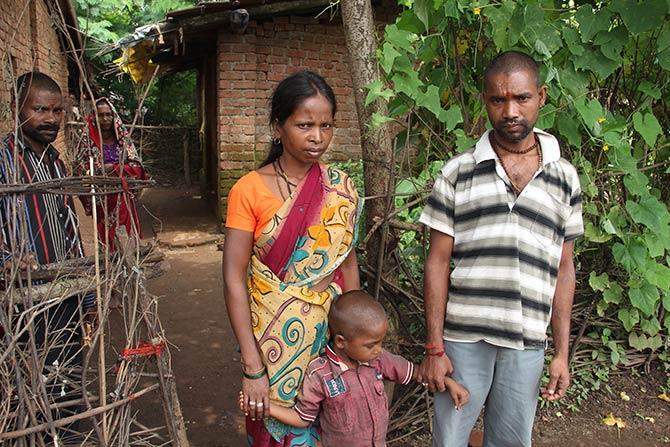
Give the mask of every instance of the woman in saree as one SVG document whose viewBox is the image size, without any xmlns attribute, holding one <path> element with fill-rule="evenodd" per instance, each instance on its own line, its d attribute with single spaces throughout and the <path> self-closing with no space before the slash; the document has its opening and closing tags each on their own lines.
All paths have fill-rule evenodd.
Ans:
<svg viewBox="0 0 670 447">
<path fill-rule="evenodd" d="M 251 447 L 311 447 L 319 445 L 318 427 L 300 429 L 284 425 L 268 416 L 268 401 L 288 407 L 292 406 L 300 388 L 307 365 L 322 352 L 327 342 L 327 315 L 332 301 L 343 292 L 361 287 L 354 247 L 359 200 L 352 180 L 345 173 L 319 162 L 333 137 L 336 102 L 331 87 L 316 73 L 305 71 L 289 76 L 278 85 L 271 99 L 270 121 L 273 137 L 268 158 L 255 170 L 242 177 L 231 189 L 228 200 L 223 266 L 226 305 L 233 330 L 240 345 L 245 400 L 247 438 Z"/>
<path fill-rule="evenodd" d="M 138 160 L 137 151 L 130 135 L 113 105 L 107 98 L 99 98 L 95 103 L 96 110 L 89 113 L 85 130 L 77 149 L 74 164 L 75 175 L 90 175 L 90 157 L 94 157 L 94 175 L 108 175 L 141 179 L 147 179 L 146 173 Z M 124 226 L 129 237 L 136 235 L 140 238 L 140 229 L 134 193 L 126 189 L 123 194 L 112 194 L 98 201 L 97 212 L 98 221 L 97 228 L 101 243 L 109 245 L 110 250 L 114 250 L 114 243 L 117 226 Z M 92 213 L 90 197 L 81 196 L 81 200 L 87 215 Z M 106 206 L 102 203 L 106 199 Z"/>
</svg>

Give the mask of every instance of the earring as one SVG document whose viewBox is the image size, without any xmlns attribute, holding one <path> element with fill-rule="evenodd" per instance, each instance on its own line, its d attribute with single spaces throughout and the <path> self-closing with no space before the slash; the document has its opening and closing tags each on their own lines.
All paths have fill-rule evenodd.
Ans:
<svg viewBox="0 0 670 447">
<path fill-rule="evenodd" d="M 276 137 L 272 139 L 272 143 L 277 146 L 281 144 L 281 139 L 278 137 Z"/>
</svg>

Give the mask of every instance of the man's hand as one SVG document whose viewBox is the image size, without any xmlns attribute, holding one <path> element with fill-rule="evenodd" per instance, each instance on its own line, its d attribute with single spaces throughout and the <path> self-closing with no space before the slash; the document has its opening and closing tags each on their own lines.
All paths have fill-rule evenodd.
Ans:
<svg viewBox="0 0 670 447">
<path fill-rule="evenodd" d="M 4 263 L 4 270 L 8 271 L 12 270 L 15 266 L 18 266 L 18 269 L 22 271 L 30 270 L 35 271 L 38 269 L 38 266 L 34 253 L 28 253 L 17 260 L 17 259 L 10 260 Z"/>
<path fill-rule="evenodd" d="M 449 376 L 453 371 L 453 367 L 449 358 L 445 354 L 441 356 L 435 356 L 427 355 L 422 362 L 419 368 L 419 373 L 416 379 L 432 392 L 444 392 L 446 388 L 445 385 L 445 376 Z"/>
<path fill-rule="evenodd" d="M 548 369 L 549 375 L 549 382 L 546 387 L 541 388 L 541 395 L 543 399 L 550 401 L 554 401 L 558 400 L 564 396 L 570 384 L 570 375 L 567 358 L 562 358 L 554 357 Z"/>
</svg>

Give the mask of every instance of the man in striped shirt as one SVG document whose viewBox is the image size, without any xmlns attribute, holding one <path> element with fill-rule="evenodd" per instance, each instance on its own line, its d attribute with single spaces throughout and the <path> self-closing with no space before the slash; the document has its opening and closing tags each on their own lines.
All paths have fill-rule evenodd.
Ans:
<svg viewBox="0 0 670 447">
<path fill-rule="evenodd" d="M 67 177 L 65 166 L 51 143 L 56 139 L 63 116 L 63 98 L 58 84 L 49 77 L 39 72 L 29 72 L 18 77 L 12 109 L 18 118 L 16 130 L 0 140 L 0 184 L 28 184 Z M 7 281 L 12 281 L 17 267 L 23 269 L 61 262 L 67 258 L 83 256 L 83 252 L 72 197 L 44 192 L 33 192 L 19 195 L 3 195 L 0 199 L 0 225 L 2 232 L 2 264 Z M 59 400 L 71 400 L 80 397 L 71 384 L 78 382 L 70 374 L 81 367 L 80 320 L 81 296 L 71 296 L 47 306 L 35 307 L 34 318 L 2 318 L 11 325 L 30 324 L 34 335 L 34 341 L 40 360 L 44 361 L 43 379 L 50 405 Z M 70 406 L 52 411 L 51 417 L 56 420 L 70 415 L 79 408 Z M 27 334 L 19 339 L 21 349 L 30 350 Z M 76 430 L 76 423 L 57 431 L 60 438 L 70 430 Z M 25 328 L 13 327 L 7 331 L 13 333 L 26 332 Z M 24 380 L 31 381 L 30 364 L 26 368 Z M 38 418 L 43 421 L 48 415 L 40 414 Z M 23 306 L 18 306 L 15 311 L 24 312 Z M 51 431 L 43 439 L 50 440 Z"/>
<path fill-rule="evenodd" d="M 534 127 L 548 90 L 540 84 L 537 63 L 526 54 L 512 51 L 499 54 L 485 69 L 482 99 L 492 126 L 471 149 L 450 159 L 441 170 L 419 221 L 431 228 L 430 249 L 426 260 L 424 293 L 427 328 L 426 355 L 421 367 L 420 379 L 435 394 L 435 416 L 433 446 L 466 446 L 469 434 L 484 404 L 484 446 L 530 446 L 538 393 L 546 400 L 556 400 L 564 395 L 569 384 L 568 353 L 571 311 L 575 286 L 573 255 L 574 240 L 583 233 L 580 184 L 575 168 L 561 156 L 558 142 L 553 136 Z M 458 412 L 448 394 L 444 393 L 441 377 L 452 373 L 471 393 L 470 403 Z M 544 361 L 547 327 L 551 324 L 555 353 L 549 368 L 550 380 L 546 388 L 539 390 Z"/>
</svg>

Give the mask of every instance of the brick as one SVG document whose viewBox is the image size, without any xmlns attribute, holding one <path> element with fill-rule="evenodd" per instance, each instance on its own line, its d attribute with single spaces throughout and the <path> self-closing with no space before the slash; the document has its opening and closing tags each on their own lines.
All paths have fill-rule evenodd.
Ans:
<svg viewBox="0 0 670 447">
<path fill-rule="evenodd" d="M 241 72 L 234 71 L 230 70 L 232 71 L 223 71 L 219 73 L 219 79 L 222 80 L 243 80 L 243 76 Z"/>
<path fill-rule="evenodd" d="M 313 24 L 318 22 L 313 18 L 309 17 L 305 17 L 291 16 L 290 18 L 290 22 L 296 24 Z"/>
</svg>

